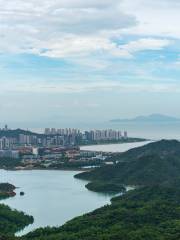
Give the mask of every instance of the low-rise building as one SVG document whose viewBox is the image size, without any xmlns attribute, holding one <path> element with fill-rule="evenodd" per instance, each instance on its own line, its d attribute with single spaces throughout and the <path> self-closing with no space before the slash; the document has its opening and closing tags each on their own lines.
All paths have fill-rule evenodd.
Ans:
<svg viewBox="0 0 180 240">
<path fill-rule="evenodd" d="M 19 151 L 11 150 L 0 150 L 0 158 L 11 158 L 18 159 L 19 157 Z"/>
</svg>

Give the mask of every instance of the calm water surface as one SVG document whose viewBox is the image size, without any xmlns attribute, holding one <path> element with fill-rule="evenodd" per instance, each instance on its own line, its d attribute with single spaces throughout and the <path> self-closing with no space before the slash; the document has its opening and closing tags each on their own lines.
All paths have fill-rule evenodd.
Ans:
<svg viewBox="0 0 180 240">
<path fill-rule="evenodd" d="M 52 226 L 59 226 L 75 217 L 91 211 L 97 208 L 110 203 L 111 196 L 92 192 L 87 190 L 85 187 L 86 181 L 79 180 L 72 177 L 79 172 L 71 171 L 35 170 L 33 171 L 10 171 L 0 170 L 0 182 L 8 182 L 13 184 L 17 187 L 16 191 L 17 195 L 14 197 L 0 202 L 6 204 L 13 208 L 24 212 L 34 217 L 34 223 L 25 228 L 19 235 L 25 234 L 39 227 Z M 133 143 L 89 146 L 83 147 L 81 149 L 89 150 L 113 152 L 121 152 L 126 151 L 129 149 L 147 144 L 149 142 L 145 142 Z M 24 196 L 19 196 L 20 190 L 25 192 Z"/>
<path fill-rule="evenodd" d="M 6 182 L 13 183 L 16 187 L 20 187 L 16 191 L 17 195 L 14 197 L 0 202 L 6 204 L 15 209 L 23 211 L 28 214 L 33 216 L 35 220 L 33 224 L 25 228 L 19 235 L 25 234 L 39 227 L 52 226 L 59 226 L 63 224 L 67 221 L 75 217 L 91 211 L 97 208 L 110 203 L 110 198 L 113 196 L 100 194 L 89 191 L 85 188 L 86 181 L 78 180 L 72 177 L 79 172 L 72 171 L 50 171 L 46 170 L 40 171 L 41 170 L 33 171 L 8 171 L 0 170 L 0 182 Z M 20 191 L 24 191 L 26 195 L 22 196 L 19 195 Z"/>
<path fill-rule="evenodd" d="M 79 149 L 86 151 L 92 151 L 113 152 L 124 152 L 130 149 L 143 146 L 153 141 L 144 141 L 142 142 L 127 143 L 115 144 L 98 145 L 84 146 L 83 146 Z"/>
<path fill-rule="evenodd" d="M 61 127 L 67 127 L 78 128 L 83 130 L 98 129 L 106 129 L 110 128 L 112 129 L 124 131 L 124 130 L 128 131 L 128 135 L 131 137 L 138 137 L 155 140 L 166 139 L 180 139 L 180 122 L 130 122 L 124 123 L 106 122 L 92 123 L 94 122 L 89 123 L 87 122 L 83 124 L 84 123 L 74 124 L 68 124 L 66 121 L 63 126 L 61 123 Z M 42 132 L 45 130 L 41 129 L 36 129 L 38 128 L 32 130 Z M 51 125 L 48 127 L 52 127 Z M 59 125 L 56 126 L 59 127 Z"/>
</svg>

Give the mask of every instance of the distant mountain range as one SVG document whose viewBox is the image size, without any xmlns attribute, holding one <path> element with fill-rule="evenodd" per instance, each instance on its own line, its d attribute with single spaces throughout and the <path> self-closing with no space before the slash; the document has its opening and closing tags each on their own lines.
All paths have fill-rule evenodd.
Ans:
<svg viewBox="0 0 180 240">
<path fill-rule="evenodd" d="M 134 118 L 130 119 L 113 119 L 109 121 L 111 122 L 180 122 L 180 118 L 178 118 L 170 116 L 159 114 L 150 114 L 152 115 L 144 116 L 138 116 Z"/>
</svg>

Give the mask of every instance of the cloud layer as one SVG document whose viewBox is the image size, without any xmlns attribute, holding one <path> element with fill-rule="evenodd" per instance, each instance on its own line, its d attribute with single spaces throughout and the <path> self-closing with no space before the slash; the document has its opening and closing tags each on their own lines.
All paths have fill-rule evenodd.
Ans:
<svg viewBox="0 0 180 240">
<path fill-rule="evenodd" d="M 142 39 L 122 45 L 119 41 L 122 37 L 121 32 L 130 30 L 126 30 L 138 25 L 136 18 L 132 13 L 128 14 L 122 11 L 122 1 L 120 0 L 87 1 L 79 0 L 68 0 L 64 1 L 60 0 L 40 0 L 36 1 L 32 0 L 27 1 L 19 0 L 10 1 L 4 0 L 0 0 L 0 52 L 19 53 L 28 53 L 55 58 L 59 58 L 84 56 L 95 53 L 102 54 L 106 54 L 119 57 L 129 57 L 134 52 L 146 50 L 157 50 L 167 46 L 170 42 L 166 39 Z"/>
<path fill-rule="evenodd" d="M 28 109 L 28 120 L 36 116 L 40 118 L 46 115 L 54 115 L 58 109 L 53 110 L 53 106 L 63 106 L 63 114 L 85 118 L 84 111 L 93 118 L 83 103 L 87 101 L 86 105 L 98 107 L 96 116 L 109 118 L 109 114 L 120 114 L 128 116 L 133 111 L 137 115 L 148 111 L 150 105 L 152 110 L 158 106 L 155 112 L 159 112 L 163 109 L 176 114 L 178 109 L 177 104 L 180 100 L 179 94 L 180 90 L 179 78 L 180 74 L 180 30 L 179 26 L 180 18 L 180 4 L 179 0 L 67 0 L 0 0 L 0 101 L 2 108 L 1 115 L 10 118 L 23 118 Z M 78 109 L 74 110 L 75 105 L 70 108 L 73 102 L 79 102 Z M 168 99 L 171 93 L 171 107 Z M 157 102 L 153 99 L 156 94 Z M 141 105 L 141 111 L 137 112 Z"/>
<path fill-rule="evenodd" d="M 96 1 L 69 0 L 65 1 L 59 0 L 39 0 L 37 1 L 31 0 L 27 2 L 20 0 L 8 1 L 4 0 L 0 0 L 0 52 L 27 53 L 31 53 L 43 55 L 47 55 L 51 57 L 63 57 L 66 53 L 67 55 L 76 53 L 79 54 L 79 48 L 82 47 L 82 53 L 93 52 L 100 49 L 107 50 L 111 47 L 112 41 L 105 36 L 115 30 L 126 28 L 135 24 L 136 22 L 133 16 L 122 13 L 119 6 L 120 1 L 114 0 L 113 1 L 105 0 L 100 3 Z"/>
</svg>

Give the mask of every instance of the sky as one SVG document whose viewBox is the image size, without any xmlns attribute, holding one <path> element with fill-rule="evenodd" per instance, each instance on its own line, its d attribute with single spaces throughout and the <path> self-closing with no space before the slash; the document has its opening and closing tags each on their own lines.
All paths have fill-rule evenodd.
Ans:
<svg viewBox="0 0 180 240">
<path fill-rule="evenodd" d="M 53 124 L 60 126 L 65 123 L 70 125 L 87 122 L 104 122 L 116 118 L 129 118 L 139 115 L 146 115 L 154 113 L 158 113 L 180 117 L 179 107 L 180 99 L 180 1 L 175 0 L 64 0 L 0 0 L 0 123 L 18 124 L 22 123 L 28 127 L 35 126 L 49 126 Z"/>
</svg>

